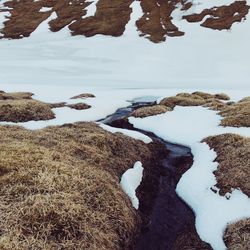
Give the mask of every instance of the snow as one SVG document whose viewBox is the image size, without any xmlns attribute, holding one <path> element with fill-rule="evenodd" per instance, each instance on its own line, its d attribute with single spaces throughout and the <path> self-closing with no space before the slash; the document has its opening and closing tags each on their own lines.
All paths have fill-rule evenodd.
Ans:
<svg viewBox="0 0 250 250">
<path fill-rule="evenodd" d="M 220 196 L 218 192 L 214 193 L 211 189 L 216 183 L 216 179 L 213 173 L 217 168 L 218 163 L 213 161 L 216 159 L 216 153 L 205 143 L 200 142 L 208 136 L 216 135 L 226 133 L 236 133 L 245 136 L 250 136 L 250 128 L 244 128 L 220 127 L 219 125 L 221 118 L 216 112 L 203 107 L 180 107 L 176 106 L 174 111 L 159 115 L 143 118 L 129 118 L 129 122 L 137 128 L 155 133 L 158 136 L 169 142 L 180 144 L 190 147 L 194 156 L 194 162 L 191 168 L 183 175 L 178 184 L 176 190 L 178 194 L 194 211 L 196 215 L 196 228 L 200 238 L 210 244 L 216 250 L 221 250 L 226 249 L 223 239 L 223 233 L 228 223 L 236 221 L 250 216 L 250 198 L 239 190 L 235 190 L 227 197 Z"/>
<path fill-rule="evenodd" d="M 137 209 L 139 208 L 139 201 L 136 195 L 136 190 L 140 184 L 142 180 L 143 174 L 143 170 L 142 163 L 139 161 L 134 164 L 133 168 L 128 169 L 123 175 L 122 174 L 120 185 L 123 190 L 129 197 L 131 201 L 134 208 Z"/>
<path fill-rule="evenodd" d="M 90 5 L 88 5 L 86 9 L 87 10 L 87 14 L 82 18 L 91 17 L 89 16 L 94 16 L 96 11 L 96 2 L 97 4 L 98 0 L 92 0 Z"/>
<path fill-rule="evenodd" d="M 52 10 L 52 8 L 50 7 L 43 7 L 38 11 L 41 12 L 48 12 Z"/>
<path fill-rule="evenodd" d="M 155 44 L 139 36 L 134 21 L 142 15 L 138 0 L 131 5 L 133 9 L 132 20 L 128 24 L 124 35 L 117 38 L 100 35 L 89 38 L 78 36 L 72 37 L 67 27 L 58 32 L 54 33 L 41 29 L 37 35 L 17 40 L 0 40 L 1 53 L 0 70 L 0 84 L 31 84 L 42 85 L 94 87 L 135 88 L 208 88 L 249 90 L 250 71 L 248 66 L 250 54 L 249 47 L 250 34 L 249 30 L 250 20 L 248 15 L 246 21 L 234 24 L 230 31 L 216 31 L 202 27 L 197 23 L 189 23 L 178 18 L 185 13 L 179 13 L 177 9 L 173 15 L 173 21 L 180 29 L 187 33 L 182 37 L 167 37 L 166 42 Z M 94 7 L 96 3 L 92 3 L 89 7 Z M 201 1 L 204 4 L 211 1 Z"/>
<path fill-rule="evenodd" d="M 135 139 L 140 140 L 147 144 L 152 142 L 152 139 L 149 137 L 139 132 L 126 129 L 115 128 L 104 124 L 102 124 L 100 122 L 99 126 L 105 130 L 112 133 L 121 133 L 125 135 Z"/>
</svg>

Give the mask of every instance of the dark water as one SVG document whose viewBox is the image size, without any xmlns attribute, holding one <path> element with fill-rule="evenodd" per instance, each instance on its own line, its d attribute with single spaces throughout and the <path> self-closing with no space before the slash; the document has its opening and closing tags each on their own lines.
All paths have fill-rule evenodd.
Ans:
<svg viewBox="0 0 250 250">
<path fill-rule="evenodd" d="M 146 224 L 142 225 L 142 230 L 136 242 L 135 247 L 136 250 L 144 250 L 173 249 L 173 245 L 178 235 L 187 224 L 193 223 L 194 219 L 194 215 L 192 211 L 179 197 L 175 192 L 176 186 L 183 173 L 189 169 L 192 164 L 193 157 L 189 148 L 164 141 L 153 134 L 140 130 L 139 131 L 151 137 L 154 141 L 158 141 L 166 147 L 168 153 L 162 157 L 158 163 L 161 167 L 159 176 L 157 192 L 155 198 L 151 202 L 153 203 L 150 210 L 150 214 Z M 116 113 L 101 121 L 111 126 L 135 130 L 132 125 L 128 123 L 126 118 L 131 112 L 140 107 L 155 105 L 155 102 L 145 102 L 141 101 L 132 103 L 130 107 L 118 109 Z"/>
</svg>

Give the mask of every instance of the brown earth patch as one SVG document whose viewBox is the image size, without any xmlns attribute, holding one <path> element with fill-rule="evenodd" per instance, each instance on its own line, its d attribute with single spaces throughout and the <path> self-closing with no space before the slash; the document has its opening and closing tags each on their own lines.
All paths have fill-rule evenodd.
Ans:
<svg viewBox="0 0 250 250">
<path fill-rule="evenodd" d="M 130 14 L 133 12 L 130 6 L 133 0 L 115 0 L 117 1 L 109 0 L 99 0 L 96 6 L 96 12 L 94 16 L 85 18 L 81 20 L 80 19 L 68 26 L 71 31 L 72 31 L 72 35 L 84 35 L 90 37 L 99 34 L 115 36 L 121 36 L 125 30 L 125 25 L 129 22 L 130 18 Z"/>
<path fill-rule="evenodd" d="M 210 147 L 210 148 L 214 149 L 217 154 L 215 161 L 219 163 L 218 169 L 215 172 L 216 179 L 217 181 L 217 185 L 220 189 L 220 194 L 224 195 L 228 192 L 231 192 L 231 189 L 235 189 L 240 188 L 246 195 L 250 196 L 250 185 L 249 181 L 250 175 L 250 157 L 249 159 L 250 151 L 250 138 L 248 138 L 233 134 L 224 134 L 216 136 L 209 137 L 204 140 Z"/>
<path fill-rule="evenodd" d="M 133 166 L 134 162 L 140 160 L 146 166 L 150 161 L 154 162 L 157 154 L 152 148 L 153 146 L 117 133 L 112 134 L 102 129 L 94 123 L 80 123 L 54 127 L 49 127 L 43 130 L 31 131 L 15 126 L 0 126 L 0 133 L 1 138 L 0 147 L 0 249 L 15 249 L 130 249 L 138 230 L 140 219 L 133 208 L 128 198 L 122 191 L 119 184 L 121 175 L 129 168 Z"/>
<path fill-rule="evenodd" d="M 189 22 L 201 22 L 206 16 L 210 16 L 201 24 L 201 26 L 213 29 L 221 30 L 226 29 L 230 29 L 235 22 L 240 22 L 245 19 L 246 19 L 246 15 L 248 14 L 249 10 L 250 7 L 248 6 L 246 1 L 237 1 L 227 6 L 213 7 L 215 8 L 207 9 L 203 10 L 201 13 L 197 14 L 193 14 L 184 16 L 183 19 L 187 20 Z"/>
<path fill-rule="evenodd" d="M 228 226 L 224 234 L 224 240 L 227 247 L 231 250 L 244 249 L 248 249 L 250 245 L 250 219 L 244 219 L 242 220 L 237 222 L 229 225 Z"/>
<path fill-rule="evenodd" d="M 57 18 L 49 22 L 49 24 L 52 31 L 58 31 L 62 28 L 69 24 L 74 20 L 81 19 L 86 13 L 85 7 L 86 7 L 91 3 L 84 0 L 75 1 L 65 0 L 61 1 L 51 0 L 39 0 L 41 1 L 26 0 L 16 1 L 18 0 L 13 0 L 5 3 L 4 4 L 5 7 L 12 8 L 8 11 L 10 12 L 10 16 L 4 24 L 5 25 L 1 32 L 4 38 L 10 38 L 15 39 L 24 37 L 28 37 L 40 24 L 42 22 L 49 18 L 52 12 L 56 12 Z M 50 8 L 52 9 L 44 12 L 40 12 L 42 7 Z"/>
<path fill-rule="evenodd" d="M 139 31 L 141 31 L 141 36 L 144 36 L 153 42 L 158 42 L 165 41 L 167 36 L 180 36 L 184 35 L 184 32 L 180 31 L 172 22 L 171 14 L 176 8 L 177 3 L 182 3 L 183 5 L 185 1 L 176 0 L 174 1 L 152 0 L 143 0 L 139 2 L 141 2 L 141 6 L 144 14 L 140 19 L 135 22 L 137 26 Z"/>
<path fill-rule="evenodd" d="M 91 106 L 87 104 L 83 103 L 77 103 L 75 104 L 68 104 L 67 107 L 78 110 L 83 110 L 91 108 Z"/>
</svg>

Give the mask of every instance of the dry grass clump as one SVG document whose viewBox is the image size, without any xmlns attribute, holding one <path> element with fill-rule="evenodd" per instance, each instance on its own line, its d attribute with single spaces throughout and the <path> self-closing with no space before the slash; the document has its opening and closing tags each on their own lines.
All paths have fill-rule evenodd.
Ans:
<svg viewBox="0 0 250 250">
<path fill-rule="evenodd" d="M 3 91 L 1 91 L 0 94 L 0 100 L 19 100 L 28 99 L 32 99 L 33 93 L 27 92 L 17 92 L 7 93 Z"/>
<path fill-rule="evenodd" d="M 225 118 L 221 121 L 221 125 L 224 126 L 243 127 L 250 127 L 250 97 L 246 97 L 237 103 L 227 106 L 223 109 L 221 111 L 219 114 Z"/>
<path fill-rule="evenodd" d="M 225 94 L 216 94 L 214 95 L 202 92 L 195 92 L 191 94 L 187 93 L 180 93 L 175 96 L 165 98 L 159 103 L 168 107 L 173 108 L 178 105 L 181 106 L 208 106 L 212 108 L 216 108 L 219 104 L 219 106 L 224 106 L 225 104 L 220 100 L 229 100 L 229 97 Z"/>
<path fill-rule="evenodd" d="M 131 116 L 143 118 L 146 117 L 160 114 L 164 113 L 168 111 L 171 111 L 172 109 L 166 106 L 162 105 L 154 105 L 156 106 L 143 107 L 135 110 L 131 115 Z"/>
<path fill-rule="evenodd" d="M 105 131 L 93 123 L 80 123 L 55 127 L 51 127 L 37 131 L 30 131 L 19 127 L 7 126 L 0 126 L 0 133 L 1 138 L 0 147 L 0 249 L 6 250 L 15 249 L 129 249 L 138 229 L 139 219 L 128 198 L 122 191 L 119 184 L 120 178 L 124 171 L 133 165 L 135 161 L 140 160 L 145 164 L 154 156 L 148 145 L 120 134 L 112 134 Z"/>
<path fill-rule="evenodd" d="M 90 93 L 84 93 L 77 95 L 70 98 L 71 99 L 80 99 L 91 98 L 95 98 L 95 95 L 94 95 Z"/>
<path fill-rule="evenodd" d="M 250 219 L 244 219 L 242 220 L 237 222 L 229 225 L 228 226 L 224 234 L 224 240 L 226 245 L 228 249 L 232 250 L 249 249 L 250 243 Z"/>
<path fill-rule="evenodd" d="M 91 106 L 87 104 L 83 103 L 77 103 L 75 104 L 68 104 L 67 107 L 78 110 L 83 110 L 91 108 Z"/>
<path fill-rule="evenodd" d="M 48 104 L 38 101 L 34 100 L 30 100 L 22 99 L 24 100 L 15 99 L 13 100 L 3 100 L 5 101 L 0 100 L 0 121 L 13 122 L 24 122 L 34 120 L 36 121 L 41 120 L 47 120 L 55 118 L 55 116 L 50 107 Z"/>
<path fill-rule="evenodd" d="M 231 191 L 232 187 L 234 189 L 240 188 L 246 195 L 250 196 L 250 181 L 249 183 L 250 175 L 250 157 L 249 159 L 250 151 L 250 138 L 246 138 L 238 135 L 232 134 L 225 134 L 216 136 L 209 137 L 204 140 L 210 147 L 214 149 L 217 154 L 216 160 L 219 164 L 218 168 L 215 172 L 216 179 L 217 181 L 217 185 L 220 189 L 220 194 L 224 194 Z"/>
</svg>

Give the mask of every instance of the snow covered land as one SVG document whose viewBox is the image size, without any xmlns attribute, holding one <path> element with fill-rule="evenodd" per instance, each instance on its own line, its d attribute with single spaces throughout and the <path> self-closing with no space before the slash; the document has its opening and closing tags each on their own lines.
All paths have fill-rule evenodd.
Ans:
<svg viewBox="0 0 250 250">
<path fill-rule="evenodd" d="M 50 103 L 64 102 L 71 104 L 84 102 L 92 107 L 85 110 L 76 110 L 68 107 L 52 108 L 56 118 L 45 121 L 31 121 L 15 123 L 2 121 L 0 125 L 19 125 L 32 130 L 41 129 L 49 126 L 84 121 L 96 122 L 114 113 L 117 109 L 129 106 L 135 98 L 150 97 L 159 102 L 164 98 L 183 92 L 203 91 L 209 93 L 225 93 L 230 96 L 231 100 L 236 102 L 250 95 L 250 52 L 249 48 L 250 34 L 250 17 L 248 13 L 245 20 L 233 24 L 230 30 L 215 30 L 202 27 L 200 22 L 190 23 L 183 19 L 184 15 L 198 13 L 207 8 L 233 4 L 235 0 L 194 0 L 191 9 L 183 10 L 179 4 L 171 15 L 173 22 L 186 35 L 179 37 L 167 37 L 165 42 L 155 43 L 139 36 L 135 23 L 143 14 L 139 0 L 131 3 L 132 12 L 131 17 L 122 36 L 116 37 L 98 35 L 91 37 L 71 36 L 68 26 L 57 32 L 51 32 L 48 22 L 58 17 L 53 10 L 47 19 L 41 23 L 30 36 L 19 39 L 0 39 L 1 58 L 0 63 L 0 90 L 7 92 L 25 91 L 34 93 L 34 99 Z M 232 133 L 250 138 L 250 127 L 220 127 L 221 116 L 217 112 L 204 107 L 186 107 L 176 106 L 173 111 L 158 115 L 141 118 L 130 117 L 129 122 L 136 128 L 151 132 L 166 141 L 190 147 L 194 158 L 193 166 L 183 175 L 176 188 L 176 192 L 192 209 L 196 216 L 196 229 L 201 239 L 210 244 L 213 249 L 218 250 L 227 249 L 223 239 L 224 231 L 229 223 L 250 217 L 250 198 L 239 189 L 234 190 L 224 197 L 210 189 L 215 187 L 217 182 L 214 173 L 218 166 L 216 153 L 202 140 L 209 136 Z M 134 208 L 138 209 L 139 201 L 136 195 L 136 190 L 142 180 L 143 170 L 141 162 L 136 162 L 134 167 L 126 171 L 121 180 L 121 186 L 131 199 Z M 101 128 L 112 133 L 119 132 L 148 144 L 153 141 L 147 136 L 135 131 L 115 128 L 98 123 Z M 8 0 L 0 0 L 0 9 L 5 8 L 5 12 L 0 12 L 0 35 L 5 22 L 10 14 L 3 5 Z M 95 16 L 97 0 L 87 7 L 87 17 Z M 70 98 L 81 93 L 92 93 L 95 98 L 75 99 Z M 52 8 L 44 7 L 39 12 L 50 12 Z M 250 6 L 250 0 L 245 3 Z"/>
</svg>

